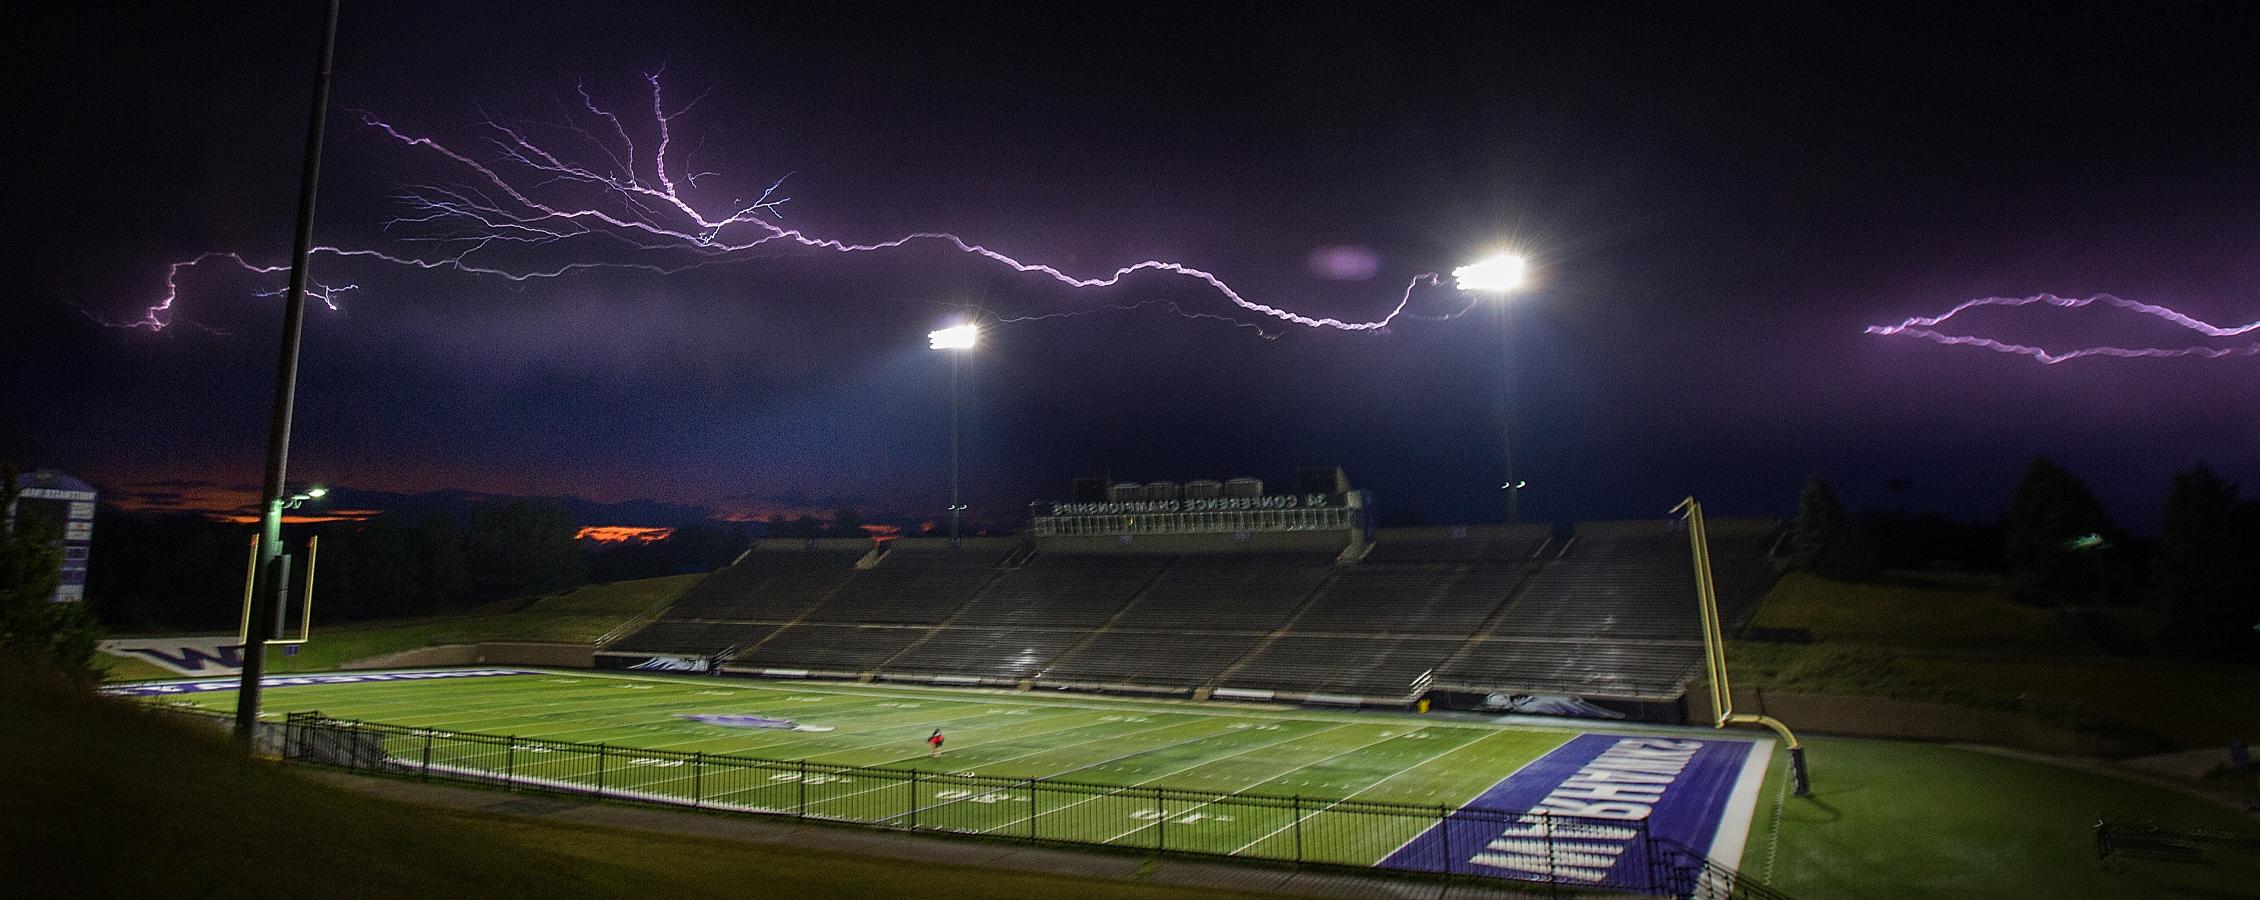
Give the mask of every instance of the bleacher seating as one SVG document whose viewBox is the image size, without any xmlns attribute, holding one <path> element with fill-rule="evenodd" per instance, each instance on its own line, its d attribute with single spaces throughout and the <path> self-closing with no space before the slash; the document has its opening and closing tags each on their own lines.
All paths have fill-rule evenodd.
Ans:
<svg viewBox="0 0 2260 900">
<path fill-rule="evenodd" d="M 1155 686 L 1193 688 L 1204 684 L 1255 646 L 1262 636 L 1250 633 L 1194 633 L 1159 631 L 1108 631 L 1099 633 L 1088 643 L 1041 670 L 1038 682 L 1121 682 Z"/>
<path fill-rule="evenodd" d="M 1513 582 L 1528 570 L 1523 564 L 1496 565 L 1362 565 L 1346 570 L 1326 586 L 1293 624 L 1292 631 L 1300 633 L 1411 634 L 1467 636 L 1480 626 L 1505 600 Z"/>
<path fill-rule="evenodd" d="M 730 665 L 742 668 L 781 668 L 858 673 L 870 670 L 926 635 L 931 629 L 907 627 L 800 624 L 783 628 L 761 644 L 735 657 Z"/>
<path fill-rule="evenodd" d="M 1225 687 L 1302 694 L 1405 698 L 1425 675 L 1446 689 L 1646 699 L 1675 696 L 1700 664 L 1700 644 L 1686 535 L 1657 522 L 1583 524 L 1566 540 L 1544 527 L 1384 530 L 1362 558 L 1312 551 L 1187 552 L 1188 548 L 1113 552 L 1082 543 L 1056 553 L 1008 540 L 898 543 L 881 556 L 858 544 L 758 549 L 699 584 L 658 619 L 603 649 L 608 654 L 725 653 L 729 671 L 798 670 L 895 678 L 975 678 L 996 682 L 1181 690 Z M 1773 522 L 1713 520 L 1710 543 L 1723 614 L 1730 624 L 1743 618 L 1767 571 L 1764 556 L 1777 530 Z"/>
<path fill-rule="evenodd" d="M 1464 637 L 1353 637 L 1288 635 L 1277 640 L 1223 680 L 1231 687 L 1389 697 L 1407 696 L 1415 679 L 1441 663 L 1464 644 Z"/>
<path fill-rule="evenodd" d="M 802 618 L 806 622 L 930 624 L 940 622 L 968 602 L 977 590 L 997 575 L 997 567 L 1009 547 L 969 546 L 953 549 L 933 541 L 898 541 L 876 567 L 858 573 Z"/>
<path fill-rule="evenodd" d="M 1304 602 L 1329 573 L 1333 555 L 1287 554 L 1210 554 L 1181 557 L 1113 622 L 1116 629 L 1271 630 Z"/>
<path fill-rule="evenodd" d="M 986 589 L 952 623 L 959 626 L 977 626 L 1092 628 L 1107 622 L 1169 563 L 1169 557 L 1126 555 L 1039 555 L 1017 570 L 1010 572 Z"/>
<path fill-rule="evenodd" d="M 1535 572 L 1490 628 L 1439 669 L 1438 679 L 1444 683 L 1509 691 L 1656 697 L 1675 694 L 1700 665 L 1701 637 L 1690 549 L 1686 533 L 1659 523 L 1583 523 L 1559 556 Z M 1717 520 L 1710 529 L 1711 552 L 1723 619 L 1740 621 L 1765 569 L 1764 554 L 1776 529 L 1771 521 Z"/>
<path fill-rule="evenodd" d="M 655 622 L 607 647 L 609 651 L 627 653 L 650 653 L 661 654 L 691 651 L 701 655 L 720 652 L 729 648 L 751 645 L 775 632 L 779 626 L 766 624 L 666 620 Z"/>
<path fill-rule="evenodd" d="M 780 622 L 793 620 L 846 581 L 854 571 L 853 564 L 868 551 L 827 549 L 813 550 L 756 548 L 737 564 L 708 576 L 673 604 L 662 617 L 662 621 L 682 619 Z"/>
<path fill-rule="evenodd" d="M 1088 633 L 1083 629 L 1032 629 L 958 625 L 937 630 L 932 637 L 884 664 L 886 672 L 928 675 L 960 675 L 972 677 L 1016 680 L 1031 677 L 1047 662 L 1055 658 Z"/>
</svg>

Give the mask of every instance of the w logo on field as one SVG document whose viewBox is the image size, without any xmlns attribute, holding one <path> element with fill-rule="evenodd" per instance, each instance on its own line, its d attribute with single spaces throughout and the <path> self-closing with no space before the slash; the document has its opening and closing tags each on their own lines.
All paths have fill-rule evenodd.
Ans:
<svg viewBox="0 0 2260 900">
<path fill-rule="evenodd" d="M 173 672 L 186 675 L 231 674 L 240 672 L 242 665 L 242 646 L 235 637 L 231 636 L 147 638 L 108 640 L 98 645 L 98 650 L 119 657 L 144 661 Z"/>
</svg>

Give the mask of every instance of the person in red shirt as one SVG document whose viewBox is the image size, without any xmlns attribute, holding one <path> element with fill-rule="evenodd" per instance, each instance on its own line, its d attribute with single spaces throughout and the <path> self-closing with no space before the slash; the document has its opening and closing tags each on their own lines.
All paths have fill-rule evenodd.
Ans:
<svg viewBox="0 0 2260 900">
<path fill-rule="evenodd" d="M 937 728 L 927 740 L 931 749 L 930 758 L 938 758 L 941 752 L 944 741 L 944 736 L 940 730 Z"/>
</svg>

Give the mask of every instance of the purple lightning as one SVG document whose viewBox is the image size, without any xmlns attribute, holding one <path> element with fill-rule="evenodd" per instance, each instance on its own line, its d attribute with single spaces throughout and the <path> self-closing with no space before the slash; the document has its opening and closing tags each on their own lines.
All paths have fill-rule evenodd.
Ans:
<svg viewBox="0 0 2260 900">
<path fill-rule="evenodd" d="M 2260 341 L 2240 347 L 2187 346 L 2178 348 L 2101 346 L 2060 352 L 1973 335 L 1949 335 L 1935 328 L 1966 310 L 1988 306 L 2021 307 L 2039 303 L 2061 309 L 2083 308 L 2099 302 L 2154 317 L 2205 336 L 2217 338 L 2232 337 L 2260 331 L 2260 320 L 2234 327 L 2217 326 L 2167 308 L 2103 294 L 2085 298 L 2066 298 L 2047 293 L 2021 298 L 1990 297 L 1967 301 L 1940 315 L 1931 317 L 1912 317 L 1895 326 L 1868 326 L 1863 333 L 1888 336 L 1903 335 L 1948 345 L 1971 346 L 2031 357 L 2046 365 L 2084 357 L 2143 358 L 2196 357 L 2214 359 L 2226 357 L 2260 355 Z"/>
<path fill-rule="evenodd" d="M 360 257 L 413 268 L 454 270 L 524 282 L 590 268 L 633 268 L 664 274 L 761 255 L 773 248 L 861 253 L 892 249 L 915 243 L 939 243 L 1025 274 L 1040 274 L 1073 289 L 1109 288 L 1138 271 L 1164 272 L 1201 282 L 1235 307 L 1288 324 L 1362 332 L 1382 330 L 1407 311 L 1415 288 L 1440 284 L 1435 272 L 1415 276 L 1386 315 L 1366 322 L 1311 316 L 1249 299 L 1213 273 L 1178 262 L 1146 259 L 1099 277 L 1079 277 L 1047 264 L 1026 261 L 952 234 L 922 231 L 868 244 L 815 236 L 774 223 L 788 199 L 780 196 L 782 177 L 755 196 L 704 209 L 685 196 L 677 179 L 695 189 L 706 172 L 685 172 L 671 155 L 676 120 L 699 102 L 668 111 L 659 73 L 647 73 L 655 142 L 643 153 L 625 123 L 577 84 L 578 111 L 561 105 L 558 122 L 532 122 L 484 116 L 485 138 L 497 155 L 483 162 L 429 137 L 410 135 L 366 111 L 356 111 L 362 124 L 408 147 L 431 152 L 455 165 L 468 184 L 412 186 L 396 198 L 406 209 L 384 226 L 410 233 L 400 240 L 446 247 L 445 253 L 422 255 L 322 245 L 312 252 L 339 257 Z M 484 261 L 494 250 L 566 243 L 593 244 L 638 255 L 638 261 L 580 261 L 549 268 L 526 268 Z M 176 322 L 180 271 L 218 260 L 262 276 L 286 267 L 255 265 L 236 253 L 213 251 L 170 266 L 164 299 L 124 326 L 161 330 Z M 1169 301 L 1146 302 L 1001 320 L 1027 321 L 1160 304 L 1188 318 L 1218 319 L 1274 337 L 1264 326 L 1230 316 L 1191 312 Z M 536 139 L 544 131 L 596 148 L 602 161 L 585 166 Z M 351 288 L 315 284 L 313 295 L 334 309 L 337 295 Z M 648 261 L 662 251 L 678 256 L 674 263 Z"/>
</svg>

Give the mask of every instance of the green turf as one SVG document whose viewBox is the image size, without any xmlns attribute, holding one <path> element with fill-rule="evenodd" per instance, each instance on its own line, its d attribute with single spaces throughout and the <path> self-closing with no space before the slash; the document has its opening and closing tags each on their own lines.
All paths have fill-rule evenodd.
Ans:
<svg viewBox="0 0 2260 900">
<path fill-rule="evenodd" d="M 601 675 L 579 672 L 450 680 L 274 687 L 265 695 L 270 714 L 314 709 L 332 717 L 518 738 L 522 751 L 438 742 L 437 763 L 587 785 L 601 776 L 610 789 L 647 791 L 711 803 L 868 821 L 889 821 L 916 814 L 920 826 L 982 833 L 1027 834 L 1030 802 L 1036 803 L 1034 830 L 1043 837 L 1143 847 L 1165 840 L 1171 848 L 1293 859 L 1300 834 L 1303 858 L 1359 865 L 1375 862 L 1435 822 L 1428 810 L 1460 806 L 1524 764 L 1560 744 L 1575 732 L 1430 718 L 922 688 Z M 545 748 L 527 739 L 607 744 L 611 747 L 736 755 L 815 764 L 821 776 L 804 780 L 794 768 L 712 769 L 695 783 L 684 767 L 622 751 L 607 757 Z M 682 713 L 762 714 L 835 729 L 821 733 L 724 727 L 677 718 Z M 1316 801 L 1300 806 L 1260 799 L 1273 796 L 1421 804 L 1421 813 L 1393 816 Z M 880 774 L 833 771 L 833 766 L 915 770 L 930 779 L 917 787 Z M 1096 789 L 1042 788 L 1036 797 L 1008 782 L 1033 778 L 1092 784 Z M 1155 787 L 1226 795 L 1226 800 L 1154 799 Z M 408 735 L 387 745 L 391 755 L 420 760 L 420 739 Z M 948 735 L 944 757 L 930 759 L 924 740 L 937 727 Z M 213 692 L 182 700 L 225 710 L 233 692 Z M 962 776 L 1007 779 L 1001 789 Z"/>
<path fill-rule="evenodd" d="M 2251 818 L 2180 793 L 2042 762 L 1938 745 L 1851 739 L 1818 739 L 1807 742 L 1815 788 L 1812 798 L 1784 797 L 1785 755 L 1770 770 L 1741 871 L 1801 898 L 2043 897 L 2064 900 L 2157 897 L 2260 897 L 2260 865 L 2234 855 L 2203 863 L 2096 859 L 2091 828 L 2098 817 L 2250 832 L 2260 831 Z"/>
<path fill-rule="evenodd" d="M 880 862 L 850 852 L 795 849 L 413 806 L 337 789 L 303 778 L 289 768 L 249 762 L 218 728 L 151 717 L 124 705 L 83 696 L 66 684 L 0 658 L 0 742 L 9 762 L 0 772 L 0 864 L 10 891 L 20 897 L 452 898 L 457 897 L 635 898 L 731 896 L 821 898 L 883 897 L 1144 900 L 1221 896 L 1214 892 L 1049 874 L 1004 871 L 896 860 Z"/>
</svg>

